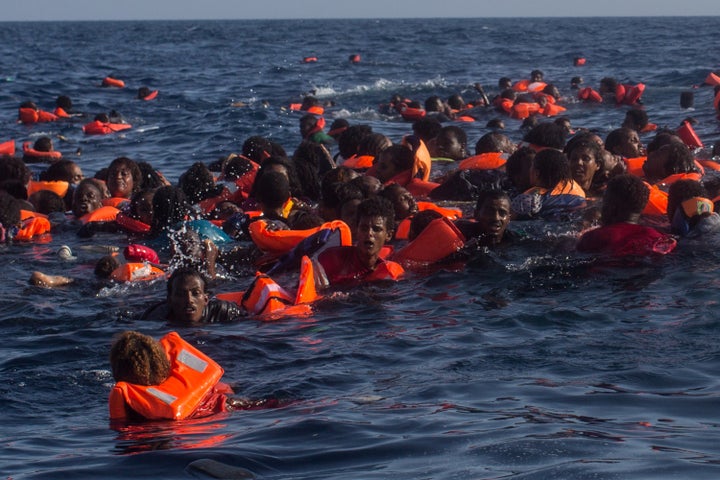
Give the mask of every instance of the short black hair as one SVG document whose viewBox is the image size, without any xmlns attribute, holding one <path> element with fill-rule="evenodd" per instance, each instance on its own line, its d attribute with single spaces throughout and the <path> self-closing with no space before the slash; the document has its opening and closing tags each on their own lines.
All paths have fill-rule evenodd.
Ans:
<svg viewBox="0 0 720 480">
<path fill-rule="evenodd" d="M 358 220 L 364 217 L 380 217 L 384 219 L 385 226 L 387 231 L 390 232 L 394 231 L 395 214 L 393 204 L 387 199 L 378 196 L 374 196 L 365 200 L 364 200 L 358 205 L 357 212 L 357 216 Z"/>
</svg>

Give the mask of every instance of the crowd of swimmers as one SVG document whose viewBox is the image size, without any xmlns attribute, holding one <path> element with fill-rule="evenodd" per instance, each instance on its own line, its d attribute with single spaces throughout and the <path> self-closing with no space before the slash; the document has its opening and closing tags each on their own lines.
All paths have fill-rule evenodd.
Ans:
<svg viewBox="0 0 720 480">
<path fill-rule="evenodd" d="M 44 137 L 24 149 L 24 157 L 7 154 L 0 159 L 0 240 L 29 243 L 55 232 L 74 232 L 85 239 L 108 233 L 127 235 L 126 244 L 95 262 L 95 275 L 110 282 L 140 282 L 167 278 L 167 293 L 161 302 L 148 307 L 141 317 L 182 325 L 233 321 L 243 317 L 271 318 L 307 314 L 311 304 L 331 288 L 352 288 L 367 282 L 395 281 L 431 266 L 456 265 L 490 249 L 510 248 L 518 236 L 510 225 L 533 219 L 575 225 L 577 252 L 611 256 L 653 256 L 671 254 L 683 238 L 720 231 L 720 216 L 715 212 L 720 196 L 720 166 L 711 155 L 696 155 L 702 145 L 694 131 L 692 118 L 683 120 L 674 130 L 652 125 L 640 101 L 645 85 L 624 85 L 605 77 L 597 90 L 583 86 L 578 76 L 571 83 L 578 100 L 625 105 L 621 127 L 604 134 L 579 128 L 574 131 L 557 87 L 544 81 L 543 73 L 535 70 L 527 80 L 514 83 L 503 77 L 492 99 L 478 83 L 471 102 L 456 94 L 445 100 L 433 95 L 424 104 L 396 95 L 380 111 L 409 120 L 407 135 L 395 141 L 364 124 L 338 118 L 326 129 L 323 104 L 311 96 L 290 108 L 298 111 L 300 142 L 291 154 L 267 137 L 247 137 L 240 150 L 210 163 L 192 163 L 173 184 L 150 164 L 122 156 L 86 178 L 79 164 L 54 152 L 51 138 Z M 186 418 L 248 406 L 220 382 L 221 368 L 174 333 L 158 341 L 137 332 L 125 332 L 112 344 L 111 365 L 117 384 L 110 398 L 111 417 Z M 73 114 L 70 99 L 59 97 L 55 113 L 39 111 L 31 101 L 20 105 L 19 122 L 54 121 Z M 48 288 L 71 285 L 79 279 L 37 271 L 28 277 L 32 285 Z M 477 139 L 472 152 L 463 123 L 488 117 L 489 132 Z M 519 138 L 505 130 L 504 117 L 523 120 Z M 47 168 L 35 179 L 26 162 L 47 162 Z M 94 121 L 104 125 L 121 125 L 123 120 L 97 116 Z M 253 278 L 244 289 L 232 289 L 239 277 Z M 201 376 L 192 367 L 198 361 L 211 367 Z M 158 95 L 148 89 L 139 92 L 139 98 Z M 473 202 L 470 215 L 458 202 Z M 225 292 L 211 298 L 208 286 Z M 184 399 L 170 408 L 169 398 Z"/>
</svg>

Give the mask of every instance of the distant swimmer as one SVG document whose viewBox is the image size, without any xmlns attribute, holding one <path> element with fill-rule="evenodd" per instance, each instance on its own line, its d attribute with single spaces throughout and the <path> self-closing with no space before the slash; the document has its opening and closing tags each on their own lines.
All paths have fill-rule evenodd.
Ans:
<svg viewBox="0 0 720 480">
<path fill-rule="evenodd" d="M 149 101 L 155 99 L 158 94 L 158 90 L 150 90 L 150 88 L 146 86 L 143 86 L 138 89 L 137 98 L 145 101 Z"/>
</svg>

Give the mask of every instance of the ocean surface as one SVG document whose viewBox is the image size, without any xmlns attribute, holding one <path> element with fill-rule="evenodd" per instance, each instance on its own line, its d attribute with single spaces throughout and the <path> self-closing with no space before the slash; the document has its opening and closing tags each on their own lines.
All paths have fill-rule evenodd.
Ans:
<svg viewBox="0 0 720 480">
<path fill-rule="evenodd" d="M 278 398 L 286 406 L 238 412 L 199 421 L 149 424 L 116 431 L 109 427 L 107 398 L 112 382 L 107 356 L 113 335 L 129 328 L 160 337 L 172 327 L 138 319 L 140 312 L 164 296 L 164 282 L 110 287 L 94 283 L 92 267 L 107 245 L 124 246 L 124 236 L 103 234 L 89 240 L 60 232 L 49 243 L 19 244 L 0 248 L 0 477 L 16 479 L 210 478 L 194 461 L 208 459 L 248 471 L 260 479 L 715 479 L 720 477 L 720 274 L 720 251 L 714 242 L 684 243 L 667 258 L 609 264 L 574 253 L 575 232 L 551 225 L 514 224 L 533 235 L 530 242 L 482 256 L 458 271 L 441 270 L 415 275 L 395 284 L 363 287 L 322 300 L 311 317 L 177 329 L 181 335 L 220 363 L 237 393 L 253 399 Z M 494 94 L 499 77 L 525 78 L 537 67 L 571 99 L 565 102 L 574 127 L 591 127 L 604 136 L 622 122 L 626 108 L 573 102 L 570 77 L 580 76 L 595 89 L 603 76 L 647 84 L 643 102 L 653 124 L 675 127 L 688 115 L 699 120 L 695 128 L 708 147 L 720 138 L 710 87 L 701 86 L 706 74 L 720 66 L 719 18 L 645 18 L 351 20 L 0 23 L 0 140 L 32 141 L 42 135 L 62 136 L 54 145 L 91 175 L 119 155 L 150 162 L 173 182 L 195 161 L 209 162 L 238 150 L 249 135 L 266 135 L 292 153 L 299 143 L 298 114 L 286 108 L 309 92 L 334 103 L 325 116 L 368 124 L 398 142 L 411 125 L 377 110 L 394 92 L 415 99 L 461 93 L 471 100 L 475 81 Z M 69 95 L 80 113 L 121 112 L 134 128 L 120 135 L 85 138 L 80 127 L 85 121 L 28 126 L 16 124 L 18 104 L 30 99 L 49 111 L 60 94 Z M 77 284 L 46 291 L 27 284 L 32 270 L 74 276 Z M 463 124 L 472 147 L 496 113 L 488 112 L 478 122 Z M 219 285 L 217 291 L 244 290 L 251 277 L 235 275 Z M 136 88 L 145 85 L 160 92 L 153 102 L 135 100 Z M 125 80 L 124 90 L 98 88 L 107 74 Z M 71 246 L 78 259 L 64 263 L 54 254 L 63 243 Z M 681 92 L 694 91 L 695 108 L 682 110 L 679 100 Z M 519 121 L 506 119 L 506 134 L 520 141 Z M 587 58 L 585 67 L 572 66 L 578 56 Z M 359 65 L 348 62 L 350 54 L 362 55 Z"/>
</svg>

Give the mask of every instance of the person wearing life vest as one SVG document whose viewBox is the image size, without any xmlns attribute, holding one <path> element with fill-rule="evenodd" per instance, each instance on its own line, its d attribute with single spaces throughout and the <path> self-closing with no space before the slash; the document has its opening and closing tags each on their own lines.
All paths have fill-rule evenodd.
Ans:
<svg viewBox="0 0 720 480">
<path fill-rule="evenodd" d="M 467 241 L 467 249 L 482 247 L 493 247 L 509 241 L 511 237 L 507 229 L 511 218 L 511 203 L 509 195 L 501 190 L 489 190 L 480 192 L 475 207 L 472 221 L 459 219 L 454 222 Z"/>
<path fill-rule="evenodd" d="M 596 142 L 589 138 L 572 143 L 572 148 L 564 150 L 567 156 L 571 166 L 572 179 L 589 195 L 598 195 L 604 187 L 608 177 L 603 171 L 604 165 L 603 148 Z"/>
<path fill-rule="evenodd" d="M 145 101 L 149 101 L 155 99 L 158 94 L 158 90 L 150 90 L 150 88 L 146 86 L 143 86 L 138 89 L 137 98 Z"/>
<path fill-rule="evenodd" d="M 186 325 L 194 325 L 210 323 L 225 323 L 234 321 L 242 317 L 247 316 L 246 312 L 233 302 L 211 298 L 206 291 L 206 279 L 198 270 L 192 267 L 180 267 L 171 274 L 167 281 L 167 296 L 163 301 L 151 306 L 140 317 L 145 320 L 162 320 L 172 323 Z"/>
<path fill-rule="evenodd" d="M 53 143 L 51 138 L 47 136 L 42 136 L 35 141 L 31 148 L 29 142 L 23 142 L 23 161 L 27 163 L 42 162 L 49 162 L 51 163 L 59 160 L 63 157 L 61 153 L 53 149 Z"/>
<path fill-rule="evenodd" d="M 366 174 L 376 177 L 385 185 L 396 183 L 406 188 L 415 197 L 427 197 L 431 191 L 438 187 L 438 183 L 428 181 L 430 164 L 429 154 L 423 143 L 418 139 L 416 144 L 414 140 L 403 145 L 396 144 L 384 150 L 379 156 L 376 162 Z"/>
<path fill-rule="evenodd" d="M 685 179 L 677 181 L 670 186 L 668 194 L 667 216 L 671 226 L 671 232 L 677 235 L 696 238 L 702 235 L 720 231 L 720 216 L 715 211 L 715 206 L 703 184 L 697 180 Z"/>
<path fill-rule="evenodd" d="M 573 180 L 569 161 L 563 152 L 552 149 L 545 149 L 535 154 L 530 172 L 530 176 L 533 187 L 512 199 L 512 210 L 515 218 L 554 217 L 586 206 L 585 191 Z"/>
<path fill-rule="evenodd" d="M 72 206 L 72 211 L 75 217 L 79 219 L 103 206 L 102 201 L 104 197 L 103 192 L 98 184 L 98 180 L 91 178 L 86 178 L 79 183 L 74 192 Z"/>
<path fill-rule="evenodd" d="M 646 111 L 640 108 L 631 108 L 626 113 L 622 125 L 622 127 L 630 128 L 639 133 L 645 133 L 657 130 L 657 125 L 650 122 Z"/>
<path fill-rule="evenodd" d="M 132 195 L 141 189 L 142 183 L 142 174 L 136 162 L 126 157 L 118 157 L 113 160 L 108 167 L 106 184 L 112 198 L 104 200 L 104 204 L 116 206 L 121 203 L 129 201 Z"/>
<path fill-rule="evenodd" d="M 605 139 L 605 149 L 616 155 L 620 155 L 625 158 L 636 158 L 642 156 L 644 152 L 644 148 L 637 131 L 626 127 L 621 127 L 610 132 Z"/>
<path fill-rule="evenodd" d="M 315 286 L 322 287 L 355 284 L 380 280 L 398 280 L 404 272 L 400 264 L 381 258 L 380 253 L 386 243 L 392 238 L 394 225 L 394 214 L 392 205 L 385 199 L 375 197 L 362 201 L 358 207 L 354 245 L 333 247 L 326 249 L 314 260 L 315 270 Z"/>
<path fill-rule="evenodd" d="M 18 115 L 19 122 L 25 124 L 29 124 L 51 122 L 57 121 L 59 117 L 53 113 L 42 110 L 40 110 L 34 102 L 28 101 L 22 103 L 19 108 Z"/>
<path fill-rule="evenodd" d="M 583 233 L 576 247 L 578 251 L 588 253 L 603 253 L 615 256 L 628 256 L 663 255 L 671 252 L 675 247 L 677 243 L 672 236 L 664 234 L 653 228 L 639 224 L 641 214 L 646 207 L 650 193 L 646 184 L 639 178 L 633 175 L 623 174 L 611 178 L 604 193 L 601 216 L 601 226 Z"/>
<path fill-rule="evenodd" d="M 333 145 L 335 142 L 334 138 L 328 135 L 323 131 L 325 124 L 325 119 L 321 116 L 319 117 L 311 113 L 309 113 L 300 118 L 299 122 L 300 126 L 300 132 L 303 139 L 327 145 Z"/>
<path fill-rule="evenodd" d="M 159 341 L 135 331 L 125 331 L 113 341 L 110 352 L 110 365 L 116 383 L 110 393 L 108 403 L 111 422 L 131 422 L 145 420 L 181 420 L 204 417 L 233 410 L 233 401 L 227 396 L 233 394 L 232 388 L 220 381 L 224 371 L 216 362 L 184 340 L 175 332 L 170 332 Z"/>
<path fill-rule="evenodd" d="M 21 226 L 21 206 L 20 201 L 5 191 L 0 190 L 0 245 L 7 243 L 12 241 L 19 230 Z"/>
</svg>

